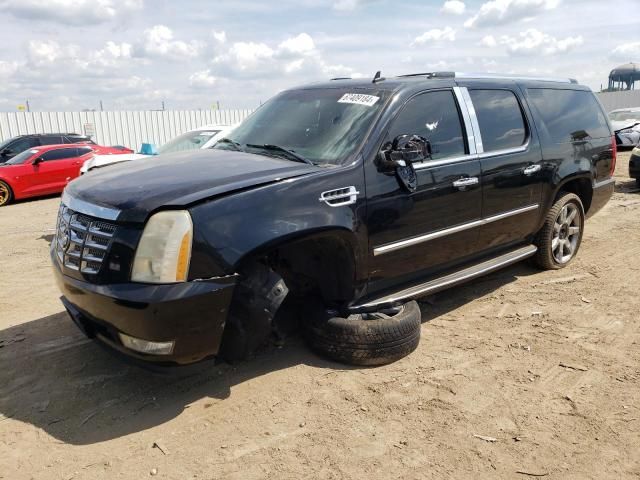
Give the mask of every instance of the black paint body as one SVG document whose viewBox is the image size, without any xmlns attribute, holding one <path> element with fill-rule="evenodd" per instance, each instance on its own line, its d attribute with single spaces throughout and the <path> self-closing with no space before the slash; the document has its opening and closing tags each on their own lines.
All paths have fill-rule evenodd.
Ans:
<svg viewBox="0 0 640 480">
<path fill-rule="evenodd" d="M 89 276 L 66 270 L 54 260 L 54 268 L 68 308 L 81 323 L 114 332 L 119 331 L 150 340 L 176 339 L 176 353 L 170 357 L 144 357 L 148 361 L 188 363 L 217 353 L 239 265 L 249 258 L 298 239 L 335 237 L 349 247 L 353 263 L 349 300 L 342 305 L 346 312 L 349 307 L 520 245 L 530 244 L 558 192 L 572 182 L 584 190 L 585 208 L 590 216 L 602 207 L 612 194 L 610 137 L 544 147 L 538 133 L 538 120 L 527 102 L 526 88 L 589 89 L 575 84 L 515 80 L 431 79 L 419 78 L 390 79 L 374 85 L 391 93 L 354 160 L 345 165 L 318 167 L 259 155 L 219 150 L 202 150 L 118 165 L 74 181 L 67 187 L 67 194 L 90 203 L 122 210 L 110 255 L 116 257 L 117 271 L 112 271 L 108 260 L 97 275 Z M 424 166 L 417 170 L 417 189 L 409 193 L 391 172 L 381 171 L 377 158 L 391 124 L 408 100 L 425 91 L 458 87 L 508 89 L 516 95 L 526 121 L 526 147 L 519 152 L 496 155 L 473 155 L 455 163 Z M 187 209 L 193 218 L 194 242 L 188 283 L 155 287 L 131 283 L 129 277 L 135 249 L 147 219 L 161 209 Z M 535 204 L 540 208 L 380 255 L 374 255 L 374 248 L 517 210 Z M 351 186 L 361 193 L 354 204 L 335 208 L 318 199 L 322 192 Z M 372 85 L 363 81 L 344 80 L 304 88 L 348 88 L 365 93 Z M 460 190 L 452 186 L 453 180 L 478 176 L 479 184 Z M 536 164 L 542 167 L 533 176 L 523 176 L 523 169 Z M 117 349 L 123 349 L 112 336 L 106 335 Z"/>
</svg>

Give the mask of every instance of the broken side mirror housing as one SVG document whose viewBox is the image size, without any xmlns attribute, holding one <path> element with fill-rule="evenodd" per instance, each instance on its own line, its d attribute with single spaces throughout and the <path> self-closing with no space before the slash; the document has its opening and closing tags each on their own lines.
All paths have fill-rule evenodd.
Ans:
<svg viewBox="0 0 640 480">
<path fill-rule="evenodd" d="M 429 141 L 422 136 L 405 134 L 395 137 L 393 141 L 384 144 L 379 154 L 379 163 L 382 170 L 388 171 L 392 171 L 399 167 L 405 167 L 410 164 L 423 161 L 431 158 L 431 146 Z"/>
</svg>

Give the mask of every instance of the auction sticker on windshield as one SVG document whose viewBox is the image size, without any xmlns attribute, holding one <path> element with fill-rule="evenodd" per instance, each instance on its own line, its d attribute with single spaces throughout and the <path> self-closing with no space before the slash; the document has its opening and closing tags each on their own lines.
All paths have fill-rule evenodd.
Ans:
<svg viewBox="0 0 640 480">
<path fill-rule="evenodd" d="M 374 105 L 380 98 L 376 96 L 371 95 L 350 93 L 345 93 L 338 101 L 338 103 L 347 103 L 364 105 L 369 107 Z"/>
</svg>

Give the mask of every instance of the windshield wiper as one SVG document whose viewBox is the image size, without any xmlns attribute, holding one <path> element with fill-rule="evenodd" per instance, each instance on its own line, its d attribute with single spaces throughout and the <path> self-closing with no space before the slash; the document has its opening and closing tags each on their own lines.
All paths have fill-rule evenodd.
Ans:
<svg viewBox="0 0 640 480">
<path fill-rule="evenodd" d="M 264 144 L 260 145 L 256 144 L 247 144 L 246 146 L 251 148 L 262 149 L 272 151 L 277 151 L 283 153 L 290 159 L 299 162 L 306 163 L 310 165 L 315 165 L 315 163 L 308 159 L 298 154 L 294 151 L 277 145 L 269 144 Z"/>
<path fill-rule="evenodd" d="M 212 147 L 213 148 L 217 143 L 221 143 L 230 145 L 234 146 L 237 151 L 245 151 L 241 144 L 229 138 L 225 137 L 217 141 Z"/>
</svg>

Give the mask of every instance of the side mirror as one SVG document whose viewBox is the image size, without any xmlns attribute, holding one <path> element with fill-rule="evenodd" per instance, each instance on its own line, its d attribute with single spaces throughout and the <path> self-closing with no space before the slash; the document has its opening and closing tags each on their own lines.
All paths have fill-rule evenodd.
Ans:
<svg viewBox="0 0 640 480">
<path fill-rule="evenodd" d="M 381 166 L 386 170 L 393 170 L 398 167 L 404 167 L 411 163 L 420 162 L 430 158 L 432 154 L 430 142 L 422 136 L 405 134 L 397 136 L 392 142 L 387 142 L 382 148 L 380 152 L 379 158 Z"/>
<path fill-rule="evenodd" d="M 41 157 L 38 157 L 33 160 L 32 165 L 36 166 L 43 162 L 45 160 Z"/>
</svg>

